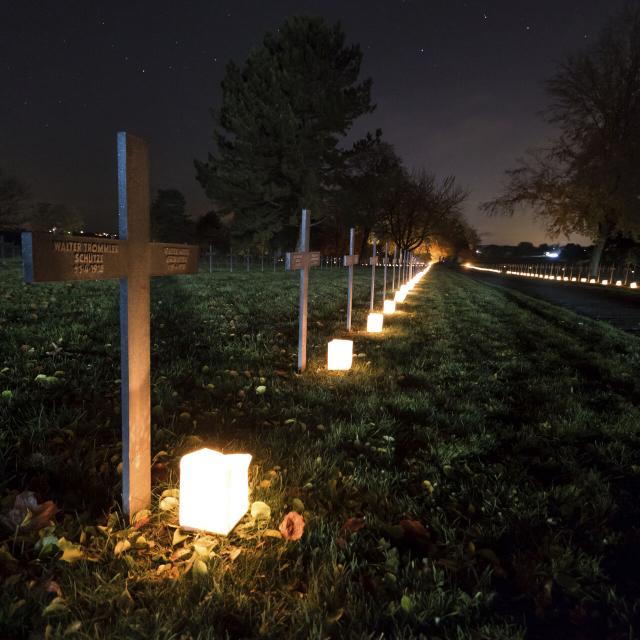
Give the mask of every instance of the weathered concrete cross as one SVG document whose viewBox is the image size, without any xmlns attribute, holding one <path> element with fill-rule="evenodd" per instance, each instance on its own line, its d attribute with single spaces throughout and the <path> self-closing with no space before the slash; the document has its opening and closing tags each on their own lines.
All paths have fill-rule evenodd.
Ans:
<svg viewBox="0 0 640 640">
<path fill-rule="evenodd" d="M 395 291 L 395 278 L 396 268 L 398 256 L 398 250 L 397 245 L 394 250 L 392 268 L 392 286 L 391 288 L 392 292 Z"/>
<path fill-rule="evenodd" d="M 373 313 L 374 307 L 375 285 L 375 270 L 378 263 L 378 258 L 376 250 L 377 241 L 374 236 L 373 245 L 372 256 L 370 259 L 370 264 L 372 268 L 371 275 L 371 285 L 370 308 Z"/>
<path fill-rule="evenodd" d="M 347 313 L 347 331 L 351 331 L 352 317 L 353 289 L 353 278 L 354 266 L 358 264 L 360 255 L 354 254 L 355 248 L 355 229 L 351 227 L 350 231 L 349 250 L 349 254 L 344 256 L 344 266 L 348 267 L 348 290 Z"/>
<path fill-rule="evenodd" d="M 382 296 L 383 304 L 386 299 L 387 277 L 388 257 L 388 253 L 389 243 L 387 240 L 385 243 L 385 250 L 383 268 L 383 294 Z"/>
<path fill-rule="evenodd" d="M 301 373 L 306 369 L 307 353 L 307 323 L 309 267 L 320 265 L 320 252 L 309 252 L 310 236 L 310 215 L 309 210 L 303 209 L 302 214 L 298 247 L 296 252 L 286 252 L 286 270 L 300 270 L 299 317 L 298 365 L 298 369 Z"/>
<path fill-rule="evenodd" d="M 123 509 L 129 516 L 149 506 L 151 498 L 150 405 L 150 276 L 158 276 L 196 273 L 198 269 L 198 246 L 150 242 L 150 203 L 148 150 L 146 141 L 120 131 L 117 136 L 119 223 L 119 240 L 114 239 L 26 232 L 22 234 L 24 277 L 27 282 L 58 281 L 82 281 L 120 278 L 121 374 L 121 404 L 123 453 Z"/>
</svg>

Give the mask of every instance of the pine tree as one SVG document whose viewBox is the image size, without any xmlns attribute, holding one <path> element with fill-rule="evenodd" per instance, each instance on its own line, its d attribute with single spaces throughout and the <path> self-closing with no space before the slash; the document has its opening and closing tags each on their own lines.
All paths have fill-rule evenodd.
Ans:
<svg viewBox="0 0 640 640">
<path fill-rule="evenodd" d="M 321 18 L 296 17 L 288 20 L 280 29 L 265 36 L 262 46 L 250 54 L 242 67 L 230 62 L 222 85 L 223 95 L 222 108 L 214 114 L 216 150 L 205 162 L 196 161 L 197 177 L 219 213 L 233 213 L 233 236 L 258 242 L 296 227 L 300 208 L 309 208 L 318 213 L 339 156 L 337 145 L 357 117 L 373 110 L 370 98 L 371 80 L 358 83 L 362 53 L 357 45 L 347 46 L 341 25 L 328 26 Z"/>
</svg>

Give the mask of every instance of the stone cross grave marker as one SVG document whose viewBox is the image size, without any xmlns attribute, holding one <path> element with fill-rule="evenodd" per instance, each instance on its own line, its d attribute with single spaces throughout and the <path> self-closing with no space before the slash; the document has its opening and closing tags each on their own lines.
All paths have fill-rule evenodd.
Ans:
<svg viewBox="0 0 640 640">
<path fill-rule="evenodd" d="M 354 266 L 358 264 L 359 260 L 359 255 L 355 254 L 355 228 L 350 228 L 349 251 L 349 255 L 344 255 L 344 266 L 348 267 L 348 285 L 347 316 L 347 331 L 351 331 L 352 317 L 353 289 L 353 278 Z"/>
<path fill-rule="evenodd" d="M 119 226 L 119 240 L 99 237 L 74 236 L 24 232 L 22 236 L 24 278 L 28 282 L 120 279 L 121 387 L 121 404 L 123 451 L 123 510 L 131 516 L 151 503 L 150 408 L 150 277 L 194 273 L 198 271 L 199 247 L 191 245 L 150 242 L 150 201 L 148 149 L 145 140 L 120 131 L 117 136 Z"/>
<path fill-rule="evenodd" d="M 373 243 L 372 257 L 370 258 L 371 272 L 371 286 L 370 307 L 370 311 L 373 312 L 374 308 L 375 284 L 375 272 L 376 266 L 378 262 L 378 258 L 376 248 L 377 241 L 374 236 Z"/>
<path fill-rule="evenodd" d="M 298 363 L 298 371 L 303 372 L 306 368 L 307 352 L 307 323 L 309 267 L 320 265 L 320 252 L 309 252 L 310 236 L 310 210 L 303 209 L 302 213 L 299 240 L 296 252 L 287 252 L 285 266 L 287 270 L 300 270 L 299 317 Z"/>
<path fill-rule="evenodd" d="M 406 273 L 407 259 L 408 253 L 406 250 L 401 252 L 401 284 L 404 284 L 406 281 Z"/>
<path fill-rule="evenodd" d="M 385 243 L 385 250 L 383 266 L 383 296 L 382 294 L 383 305 L 386 298 L 387 280 L 388 255 L 389 243 L 387 240 Z"/>
<path fill-rule="evenodd" d="M 397 262 L 398 252 L 397 245 L 394 250 L 393 258 L 392 271 L 392 292 L 395 291 L 395 282 L 396 266 Z"/>
</svg>

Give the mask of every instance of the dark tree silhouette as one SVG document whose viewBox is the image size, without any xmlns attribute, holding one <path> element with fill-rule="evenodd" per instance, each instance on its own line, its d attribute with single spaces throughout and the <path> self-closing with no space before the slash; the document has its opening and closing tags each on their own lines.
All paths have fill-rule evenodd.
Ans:
<svg viewBox="0 0 640 640">
<path fill-rule="evenodd" d="M 356 118 L 373 110 L 370 97 L 371 80 L 358 81 L 362 56 L 359 46 L 346 46 L 345 36 L 339 24 L 330 27 L 321 18 L 295 17 L 286 21 L 280 29 L 265 36 L 262 46 L 251 53 L 242 67 L 229 63 L 222 85 L 223 101 L 220 110 L 214 114 L 216 151 L 204 162 L 196 161 L 197 177 L 219 213 L 233 213 L 232 234 L 239 239 L 249 239 L 261 244 L 290 226 L 297 227 L 300 208 L 309 208 L 319 214 L 339 160 L 338 142 L 347 132 Z"/>
<path fill-rule="evenodd" d="M 151 207 L 151 235 L 153 240 L 169 242 L 187 242 L 193 237 L 193 225 L 186 212 L 186 199 L 180 191 L 173 189 L 159 189 Z"/>
<path fill-rule="evenodd" d="M 516 168 L 507 172 L 507 182 L 502 194 L 494 200 L 483 205 L 485 212 L 512 215 L 520 205 L 527 205 L 546 221 L 550 232 L 567 234 L 577 232 L 590 236 L 595 243 L 590 270 L 595 276 L 606 241 L 618 232 L 637 238 L 640 233 L 640 6 L 632 2 L 607 25 L 593 45 L 583 51 L 566 57 L 547 85 L 551 102 L 546 112 L 546 119 L 557 126 L 559 132 L 548 147 L 532 151 Z"/>
</svg>

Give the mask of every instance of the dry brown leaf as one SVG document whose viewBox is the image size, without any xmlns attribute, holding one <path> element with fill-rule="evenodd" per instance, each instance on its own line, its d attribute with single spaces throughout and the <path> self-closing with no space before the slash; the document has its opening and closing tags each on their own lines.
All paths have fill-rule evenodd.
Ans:
<svg viewBox="0 0 640 640">
<path fill-rule="evenodd" d="M 352 534 L 356 533 L 364 528 L 366 523 L 364 518 L 355 517 L 351 517 L 346 520 L 341 529 L 341 532 L 345 538 Z"/>
<path fill-rule="evenodd" d="M 13 507 L 11 509 L 0 515 L 0 522 L 11 531 L 13 532 L 17 529 L 21 529 L 25 531 L 36 531 L 48 525 L 55 515 L 59 510 L 53 501 L 49 501 L 39 504 L 36 499 L 35 494 L 31 491 L 24 491 L 16 496 Z"/>
<path fill-rule="evenodd" d="M 304 531 L 305 523 L 303 516 L 294 511 L 290 511 L 284 518 L 279 527 L 279 530 L 283 537 L 288 540 L 299 540 L 302 536 Z"/>
</svg>

